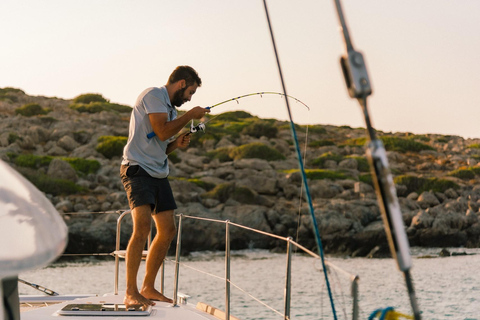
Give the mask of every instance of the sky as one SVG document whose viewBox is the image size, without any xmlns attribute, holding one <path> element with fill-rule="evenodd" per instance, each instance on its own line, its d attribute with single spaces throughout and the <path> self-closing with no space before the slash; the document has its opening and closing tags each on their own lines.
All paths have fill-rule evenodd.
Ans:
<svg viewBox="0 0 480 320">
<path fill-rule="evenodd" d="M 282 92 L 281 85 L 262 0 L 228 1 L 224 0 L 0 0 L 0 88 L 13 87 L 23 89 L 27 94 L 70 99 L 85 93 L 99 93 L 112 102 L 132 106 L 140 92 L 149 87 L 164 85 L 173 69 L 179 65 L 190 65 L 198 71 L 203 83 L 190 102 L 180 108 L 186 110 L 198 105 L 205 107 L 240 95 L 264 91 Z M 386 132 L 432 133 L 480 139 L 480 0 L 382 0 L 343 0 L 342 5 L 355 49 L 363 53 L 374 92 L 368 99 L 370 115 L 374 128 Z M 333 0 L 269 0 L 267 3 L 288 93 L 309 106 L 311 111 L 291 100 L 293 121 L 300 124 L 347 125 L 353 127 L 365 127 L 365 121 L 357 101 L 349 98 L 339 64 L 344 47 Z M 283 98 L 274 95 L 249 97 L 212 109 L 212 115 L 235 110 L 243 110 L 262 118 L 289 119 Z"/>
</svg>

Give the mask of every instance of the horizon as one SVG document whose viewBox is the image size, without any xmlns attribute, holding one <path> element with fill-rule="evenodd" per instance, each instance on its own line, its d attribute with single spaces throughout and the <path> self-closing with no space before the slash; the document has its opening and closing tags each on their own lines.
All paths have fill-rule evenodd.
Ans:
<svg viewBox="0 0 480 320">
<path fill-rule="evenodd" d="M 282 92 L 262 2 L 226 3 L 220 0 L 168 2 L 145 1 L 138 3 L 108 0 L 100 2 L 89 0 L 60 1 L 5 0 L 0 3 L 0 10 L 7 14 L 0 22 L 0 27 L 4 32 L 4 49 L 0 53 L 0 87 L 15 87 L 32 96 L 57 97 L 68 100 L 85 93 L 99 93 L 112 102 L 132 106 L 140 92 L 149 87 L 163 85 L 176 65 L 188 64 L 197 70 L 203 83 L 189 104 L 179 110 L 187 110 L 196 105 L 207 106 L 245 94 L 264 91 Z M 373 128 L 385 132 L 410 132 L 416 134 L 452 135 L 475 139 L 479 138 L 480 98 L 476 93 L 479 82 L 480 64 L 476 62 L 480 41 L 479 1 L 456 3 L 446 0 L 433 0 L 378 3 L 372 0 L 359 2 L 344 0 L 342 4 L 355 48 L 364 55 L 374 91 L 368 101 Z M 357 101 L 350 99 L 346 90 L 339 63 L 344 48 L 333 3 L 307 0 L 299 4 L 281 0 L 268 2 L 270 14 L 288 94 L 302 101 L 311 108 L 310 112 L 291 104 L 294 122 L 299 124 L 365 127 L 364 119 Z M 279 104 L 276 97 L 250 97 L 212 110 L 212 115 L 229 111 L 242 110 L 259 117 L 288 121 L 285 103 Z"/>
</svg>

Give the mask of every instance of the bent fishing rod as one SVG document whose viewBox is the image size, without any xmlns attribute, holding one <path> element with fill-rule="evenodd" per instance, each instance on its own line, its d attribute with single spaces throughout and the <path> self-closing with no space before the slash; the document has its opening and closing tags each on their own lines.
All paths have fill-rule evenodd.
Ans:
<svg viewBox="0 0 480 320">
<path fill-rule="evenodd" d="M 354 49 L 341 7 L 340 0 L 334 0 L 343 36 L 346 52 L 346 54 L 341 57 L 340 62 L 348 92 L 351 98 L 357 99 L 362 109 L 369 138 L 366 153 L 369 161 L 382 218 L 390 249 L 400 271 L 404 273 L 408 293 L 415 320 L 421 320 L 420 312 L 410 272 L 412 266 L 412 262 L 409 244 L 405 229 L 393 179 L 389 167 L 386 151 L 381 140 L 376 137 L 375 130 L 372 125 L 370 119 L 367 106 L 367 97 L 372 94 L 372 89 L 363 55 Z"/>
<path fill-rule="evenodd" d="M 259 92 L 251 93 L 243 95 L 228 99 L 207 107 L 205 109 L 211 110 L 211 109 L 229 102 L 235 101 L 239 104 L 238 100 L 244 98 L 254 96 L 258 96 L 263 97 L 263 95 L 278 95 L 281 97 L 287 97 L 296 101 L 301 104 L 305 107 L 310 111 L 310 109 L 305 103 L 298 99 L 290 95 L 278 92 L 272 92 L 266 91 L 268 92 Z M 193 118 L 192 120 L 190 130 L 188 134 L 195 133 L 201 131 L 205 132 L 206 124 L 221 114 L 215 116 L 208 119 L 207 121 L 198 123 L 197 125 L 194 125 Z M 153 131 L 147 134 L 147 138 L 150 139 L 156 135 Z"/>
</svg>

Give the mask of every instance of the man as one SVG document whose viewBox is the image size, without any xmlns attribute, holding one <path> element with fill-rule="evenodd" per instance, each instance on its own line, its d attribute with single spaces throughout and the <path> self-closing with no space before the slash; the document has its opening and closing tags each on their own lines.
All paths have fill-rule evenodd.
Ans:
<svg viewBox="0 0 480 320">
<path fill-rule="evenodd" d="M 129 137 L 124 151 L 120 173 L 132 212 L 133 232 L 126 250 L 126 292 L 124 300 L 125 305 L 130 306 L 139 305 L 146 306 L 156 304 L 152 301 L 173 302 L 154 288 L 155 278 L 176 232 L 174 211 L 177 207 L 167 177 L 169 173 L 168 162 L 168 154 L 178 148 L 186 148 L 190 141 L 189 133 L 183 133 L 176 138 L 172 138 L 193 119 L 201 119 L 209 110 L 198 106 L 188 111 L 182 116 L 177 118 L 177 107 L 190 100 L 201 85 L 201 80 L 195 70 L 188 66 L 179 66 L 171 74 L 166 85 L 159 88 L 149 88 L 143 91 L 137 99 L 131 115 L 129 130 Z M 137 286 L 137 276 L 142 255 L 150 229 L 152 216 L 156 227 L 157 233 L 148 252 L 146 263 L 146 273 L 141 290 Z M 151 132 L 156 134 L 152 137 L 146 137 Z"/>
</svg>

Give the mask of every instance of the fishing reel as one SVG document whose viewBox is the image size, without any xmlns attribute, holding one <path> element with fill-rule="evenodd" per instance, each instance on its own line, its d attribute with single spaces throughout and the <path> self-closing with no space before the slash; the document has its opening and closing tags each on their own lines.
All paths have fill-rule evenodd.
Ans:
<svg viewBox="0 0 480 320">
<path fill-rule="evenodd" d="M 195 127 L 193 120 L 192 120 L 190 128 L 190 134 L 192 133 L 196 133 L 200 131 L 205 132 L 205 127 L 206 129 L 205 123 L 202 122 L 198 123 Z"/>
</svg>

